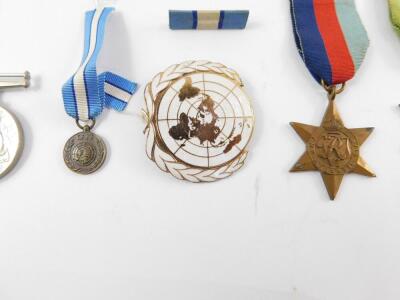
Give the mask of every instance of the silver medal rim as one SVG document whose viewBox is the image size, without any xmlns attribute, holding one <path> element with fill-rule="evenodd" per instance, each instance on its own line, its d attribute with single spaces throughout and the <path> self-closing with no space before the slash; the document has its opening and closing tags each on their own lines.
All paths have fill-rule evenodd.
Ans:
<svg viewBox="0 0 400 300">
<path fill-rule="evenodd" d="M 17 150 L 9 166 L 1 173 L 0 174 L 0 179 L 4 177 L 10 173 L 16 166 L 20 159 L 22 155 L 24 147 L 24 132 L 21 124 L 17 117 L 11 112 L 5 108 L 0 106 L 0 110 L 2 110 L 9 114 L 9 115 L 13 121 L 17 129 L 18 135 L 18 141 Z"/>
<path fill-rule="evenodd" d="M 65 144 L 63 152 L 63 156 L 64 162 L 68 169 L 77 174 L 82 175 L 89 175 L 94 173 L 100 169 L 101 169 L 104 164 L 107 157 L 108 153 L 106 145 L 104 141 L 101 137 L 96 134 L 92 132 L 90 132 L 100 143 L 102 147 L 104 150 L 104 155 L 102 155 L 102 159 L 101 160 L 95 168 L 91 168 L 86 171 L 82 172 L 70 167 L 70 166 L 66 160 L 66 152 L 67 154 L 66 148 L 67 146 L 70 142 L 72 140 L 77 136 L 83 133 L 84 132 L 79 132 L 68 139 L 68 140 Z"/>
</svg>

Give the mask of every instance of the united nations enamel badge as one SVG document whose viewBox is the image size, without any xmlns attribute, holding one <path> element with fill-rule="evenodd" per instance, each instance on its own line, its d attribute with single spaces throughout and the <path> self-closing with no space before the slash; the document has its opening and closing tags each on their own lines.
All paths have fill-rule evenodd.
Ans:
<svg viewBox="0 0 400 300">
<path fill-rule="evenodd" d="M 158 74 L 147 86 L 145 92 L 145 106 L 144 111 L 147 120 L 146 135 L 146 151 L 149 158 L 163 171 L 171 173 L 176 178 L 193 182 L 213 182 L 228 177 L 242 167 L 248 154 L 247 148 L 253 135 L 255 120 L 251 101 L 244 91 L 242 81 L 237 73 L 221 64 L 204 61 L 189 61 L 181 64 L 171 66 L 163 72 Z"/>
</svg>

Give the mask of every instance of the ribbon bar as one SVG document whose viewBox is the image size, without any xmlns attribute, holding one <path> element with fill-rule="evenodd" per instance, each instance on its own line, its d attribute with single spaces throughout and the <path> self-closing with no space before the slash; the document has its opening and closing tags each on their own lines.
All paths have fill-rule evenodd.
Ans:
<svg viewBox="0 0 400 300">
<path fill-rule="evenodd" d="M 247 24 L 249 14 L 249 10 L 237 10 L 233 11 L 227 10 L 199 10 L 187 11 L 173 10 L 169 10 L 170 29 L 174 30 L 197 29 L 244 29 Z"/>
<path fill-rule="evenodd" d="M 106 23 L 108 17 L 114 9 L 110 7 L 103 7 L 86 13 L 85 26 L 85 41 L 84 54 L 81 65 L 78 70 L 65 84 L 62 91 L 63 95 L 65 109 L 68 115 L 81 121 L 93 120 L 102 113 L 104 107 L 108 108 L 112 108 L 118 111 L 123 111 L 126 107 L 132 96 L 137 89 L 137 84 L 110 72 L 106 72 L 98 75 L 96 65 L 98 56 L 102 48 Z"/>
</svg>

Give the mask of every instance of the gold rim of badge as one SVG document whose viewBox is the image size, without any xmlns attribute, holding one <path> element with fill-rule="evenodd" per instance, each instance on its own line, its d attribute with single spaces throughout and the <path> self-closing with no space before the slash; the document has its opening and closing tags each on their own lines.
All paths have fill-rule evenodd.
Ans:
<svg viewBox="0 0 400 300">
<path fill-rule="evenodd" d="M 208 61 L 189 61 L 179 64 L 173 65 L 157 75 L 153 79 L 145 88 L 145 106 L 143 110 L 147 124 L 144 132 L 146 136 L 146 154 L 163 171 L 169 173 L 178 179 L 195 183 L 206 182 L 214 182 L 228 177 L 243 167 L 248 154 L 247 148 L 253 135 L 255 123 L 254 112 L 251 101 L 243 89 L 243 84 L 241 79 L 235 71 L 221 64 Z"/>
</svg>

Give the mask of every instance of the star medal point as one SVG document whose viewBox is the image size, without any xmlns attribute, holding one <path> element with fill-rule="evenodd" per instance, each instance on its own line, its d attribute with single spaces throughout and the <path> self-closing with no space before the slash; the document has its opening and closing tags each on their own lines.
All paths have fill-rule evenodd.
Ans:
<svg viewBox="0 0 400 300">
<path fill-rule="evenodd" d="M 368 35 L 362 23 L 353 0 L 346 1 L 338 0 L 311 1 L 307 0 L 290 0 L 293 31 L 299 54 L 313 77 L 328 93 L 329 104 L 320 126 L 315 126 L 298 123 L 290 123 L 306 145 L 306 150 L 291 170 L 291 172 L 320 171 L 330 198 L 335 199 L 345 174 L 353 173 L 375 178 L 375 175 L 360 155 L 360 148 L 372 132 L 374 128 L 364 128 L 350 129 L 345 126 L 336 108 L 336 96 L 344 91 L 346 82 L 353 78 L 363 62 L 369 46 Z"/>
<path fill-rule="evenodd" d="M 300 123 L 292 122 L 291 125 L 306 145 L 306 150 L 290 171 L 292 172 L 317 171 L 320 172 L 331 200 L 335 199 L 345 174 L 352 173 L 370 177 L 376 176 L 360 154 L 360 148 L 375 128 L 362 128 L 350 129 L 346 128 L 340 116 L 336 106 L 335 100 L 330 97 L 328 106 L 320 126 L 314 126 Z M 335 92 L 330 92 L 330 95 L 336 94 L 336 85 L 330 88 Z"/>
</svg>

